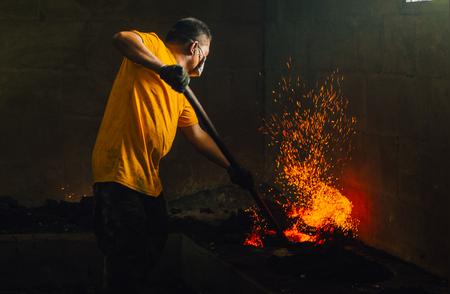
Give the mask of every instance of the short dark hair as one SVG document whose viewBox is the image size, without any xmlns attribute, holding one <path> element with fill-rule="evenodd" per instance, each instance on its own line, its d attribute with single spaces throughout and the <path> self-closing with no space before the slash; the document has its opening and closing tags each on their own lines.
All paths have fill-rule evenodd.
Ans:
<svg viewBox="0 0 450 294">
<path fill-rule="evenodd" d="M 212 37 L 210 30 L 206 24 L 200 20 L 192 17 L 186 17 L 188 18 L 183 18 L 177 21 L 174 25 L 169 31 L 166 36 L 166 42 L 179 43 L 183 44 L 188 42 L 191 40 L 198 40 L 201 35 L 205 35 L 211 41 Z"/>
</svg>

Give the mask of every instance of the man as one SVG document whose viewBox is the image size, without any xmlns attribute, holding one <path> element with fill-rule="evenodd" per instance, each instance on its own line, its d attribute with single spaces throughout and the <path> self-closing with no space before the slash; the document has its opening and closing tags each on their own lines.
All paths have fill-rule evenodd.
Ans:
<svg viewBox="0 0 450 294">
<path fill-rule="evenodd" d="M 164 42 L 154 33 L 144 33 L 136 31 L 119 32 L 113 36 L 113 43 L 125 57 L 113 85 L 98 134 L 92 157 L 95 203 L 95 230 L 99 246 L 104 255 L 104 290 L 108 293 L 144 293 L 146 275 L 157 260 L 165 243 L 167 235 L 167 213 L 158 171 L 160 159 L 169 152 L 178 127 L 183 134 L 203 155 L 228 171 L 233 182 L 247 188 L 253 185 L 252 176 L 246 171 L 237 167 L 232 167 L 212 139 L 199 125 L 194 111 L 182 93 L 192 77 L 201 76 L 210 48 L 211 34 L 206 24 L 194 18 L 185 18 L 178 21 L 168 33 Z"/>
</svg>

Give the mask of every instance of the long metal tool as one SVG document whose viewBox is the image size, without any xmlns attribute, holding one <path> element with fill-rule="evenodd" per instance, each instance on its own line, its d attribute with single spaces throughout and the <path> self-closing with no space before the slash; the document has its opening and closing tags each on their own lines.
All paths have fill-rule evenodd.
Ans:
<svg viewBox="0 0 450 294">
<path fill-rule="evenodd" d="M 184 94 L 194 109 L 201 122 L 202 122 L 206 130 L 230 163 L 232 167 L 239 167 L 239 164 L 226 146 L 221 138 L 218 133 L 215 127 L 202 106 L 198 99 L 189 86 L 187 86 L 184 92 Z M 283 232 L 282 228 L 279 223 L 275 218 L 270 210 L 266 204 L 261 198 L 258 193 L 254 186 L 248 190 L 258 206 L 263 216 L 268 222 L 276 231 L 278 236 L 283 240 L 286 241 L 286 238 Z"/>
</svg>

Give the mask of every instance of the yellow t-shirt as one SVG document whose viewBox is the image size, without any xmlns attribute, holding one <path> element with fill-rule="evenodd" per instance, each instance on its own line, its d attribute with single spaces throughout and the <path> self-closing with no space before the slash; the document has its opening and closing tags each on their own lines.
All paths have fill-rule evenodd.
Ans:
<svg viewBox="0 0 450 294">
<path fill-rule="evenodd" d="M 98 134 L 92 156 L 93 182 L 104 182 L 111 181 L 120 183 L 136 191 L 157 197 L 163 189 L 159 177 L 159 162 L 169 151 L 173 142 L 178 127 L 185 127 L 197 124 L 198 120 L 192 107 L 183 95 L 173 90 L 170 86 L 160 79 L 159 75 L 153 71 L 124 58 L 113 85 Z M 176 64 L 176 60 L 171 52 L 155 33 L 145 33 L 133 31 L 141 37 L 146 47 L 166 65 Z"/>
</svg>

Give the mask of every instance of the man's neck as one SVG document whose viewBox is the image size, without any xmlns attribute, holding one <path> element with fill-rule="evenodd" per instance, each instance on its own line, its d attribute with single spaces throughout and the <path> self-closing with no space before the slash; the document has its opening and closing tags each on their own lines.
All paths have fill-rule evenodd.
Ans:
<svg viewBox="0 0 450 294">
<path fill-rule="evenodd" d="M 179 65 L 185 68 L 186 68 L 186 63 L 185 54 L 182 53 L 180 48 L 176 45 L 170 43 L 166 43 L 166 46 L 171 52 L 174 56 L 177 63 Z"/>
</svg>

